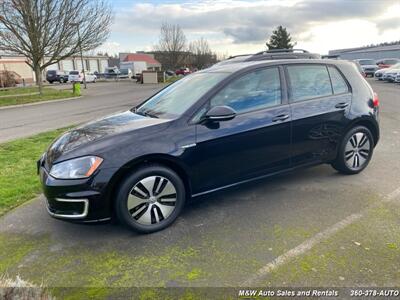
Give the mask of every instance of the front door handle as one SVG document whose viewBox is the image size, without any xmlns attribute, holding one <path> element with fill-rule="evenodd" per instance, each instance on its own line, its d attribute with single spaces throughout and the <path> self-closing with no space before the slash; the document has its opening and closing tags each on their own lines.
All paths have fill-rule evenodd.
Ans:
<svg viewBox="0 0 400 300">
<path fill-rule="evenodd" d="M 346 102 L 342 102 L 337 104 L 336 103 L 335 108 L 343 109 L 345 108 L 350 104 Z"/>
<path fill-rule="evenodd" d="M 282 121 L 283 121 L 289 118 L 289 115 L 287 114 L 280 114 L 282 115 L 275 116 L 272 120 L 273 122 Z"/>
</svg>

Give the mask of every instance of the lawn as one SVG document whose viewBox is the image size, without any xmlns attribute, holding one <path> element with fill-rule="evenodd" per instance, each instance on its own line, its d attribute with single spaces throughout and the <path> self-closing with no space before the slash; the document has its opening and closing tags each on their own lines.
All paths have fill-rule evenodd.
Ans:
<svg viewBox="0 0 400 300">
<path fill-rule="evenodd" d="M 0 216 L 4 214 L 11 209 L 31 199 L 40 193 L 40 186 L 39 179 L 36 173 L 36 162 L 52 141 L 68 128 L 65 128 L 36 135 L 31 137 L 0 144 Z"/>
<path fill-rule="evenodd" d="M 0 91 L 0 96 L 13 95 L 20 94 L 37 93 L 38 91 L 38 87 L 34 86 L 30 86 L 32 87 L 19 87 L 1 88 Z"/>
<path fill-rule="evenodd" d="M 43 89 L 43 95 L 37 94 L 31 94 L 34 93 L 38 93 L 38 88 L 34 87 L 28 87 L 24 88 L 15 88 L 0 90 L 0 106 L 5 106 L 23 104 L 43 101 L 47 101 L 72 97 L 76 96 L 72 93 L 72 89 L 64 90 L 59 90 L 51 88 L 47 88 L 47 87 Z M 20 95 L 24 93 L 26 95 Z M 6 95 L 8 97 L 2 97 Z"/>
</svg>

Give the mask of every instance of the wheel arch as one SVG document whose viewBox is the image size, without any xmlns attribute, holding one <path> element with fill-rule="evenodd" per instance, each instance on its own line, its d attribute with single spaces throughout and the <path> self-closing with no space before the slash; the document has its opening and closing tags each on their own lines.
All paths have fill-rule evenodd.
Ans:
<svg viewBox="0 0 400 300">
<path fill-rule="evenodd" d="M 192 193 L 192 188 L 188 170 L 178 159 L 172 156 L 164 154 L 153 154 L 149 155 L 146 155 L 142 157 L 134 159 L 130 161 L 121 167 L 113 176 L 110 181 L 108 190 L 107 195 L 112 211 L 114 211 L 114 199 L 112 198 L 122 179 L 134 170 L 140 167 L 153 164 L 157 164 L 162 165 L 171 169 L 176 172 L 183 182 L 185 187 L 186 193 L 189 197 Z"/>
<path fill-rule="evenodd" d="M 349 131 L 350 129 L 355 127 L 356 126 L 363 126 L 369 129 L 371 132 L 373 136 L 374 142 L 374 146 L 376 146 L 379 140 L 380 135 L 379 131 L 379 127 L 376 121 L 374 119 L 367 117 L 363 118 L 360 118 L 355 120 L 346 128 L 345 133 Z"/>
</svg>

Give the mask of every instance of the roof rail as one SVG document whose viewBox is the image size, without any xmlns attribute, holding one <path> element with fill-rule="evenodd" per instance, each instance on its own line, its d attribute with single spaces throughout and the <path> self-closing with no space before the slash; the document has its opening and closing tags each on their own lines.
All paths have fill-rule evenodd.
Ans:
<svg viewBox="0 0 400 300">
<path fill-rule="evenodd" d="M 305 53 L 309 53 L 309 51 L 302 49 L 269 49 L 271 50 L 262 51 L 255 54 L 253 55 L 261 55 L 267 53 L 292 53 L 296 52 Z"/>
</svg>

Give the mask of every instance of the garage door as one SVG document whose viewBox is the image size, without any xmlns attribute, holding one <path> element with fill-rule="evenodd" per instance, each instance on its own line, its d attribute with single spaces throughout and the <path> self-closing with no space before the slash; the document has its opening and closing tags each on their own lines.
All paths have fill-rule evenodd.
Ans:
<svg viewBox="0 0 400 300">
<path fill-rule="evenodd" d="M 97 72 L 95 71 L 99 72 L 98 67 L 98 65 L 97 60 L 93 59 L 92 59 L 90 60 L 89 61 L 89 68 L 90 72 Z"/>
<path fill-rule="evenodd" d="M 101 68 L 100 72 L 103 73 L 105 72 L 105 70 L 108 66 L 108 60 L 101 60 L 100 63 Z"/>
<path fill-rule="evenodd" d="M 71 60 L 62 60 L 61 63 L 63 71 L 68 72 L 74 70 L 73 63 L 73 61 Z"/>
</svg>

